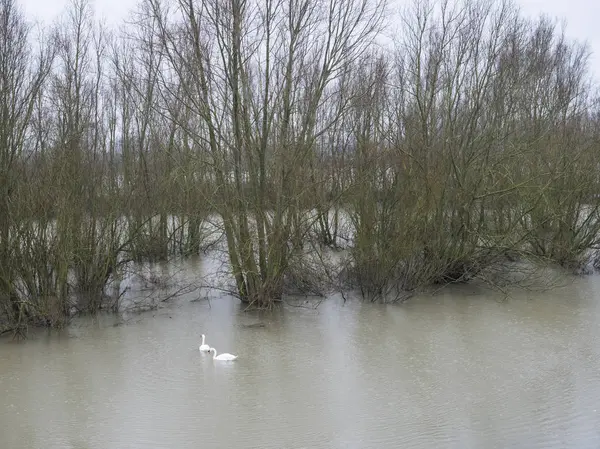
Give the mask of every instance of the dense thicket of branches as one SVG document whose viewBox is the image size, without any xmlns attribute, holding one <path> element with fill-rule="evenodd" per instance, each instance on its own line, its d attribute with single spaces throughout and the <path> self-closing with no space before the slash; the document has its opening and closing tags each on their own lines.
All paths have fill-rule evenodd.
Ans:
<svg viewBox="0 0 600 449">
<path fill-rule="evenodd" d="M 461 0 L 416 0 L 401 13 L 399 33 L 388 48 L 378 44 L 388 12 L 383 0 L 143 0 L 124 29 L 112 33 L 96 24 L 87 0 L 74 0 L 61 22 L 37 39 L 14 0 L 0 1 L 0 322 L 61 324 L 76 310 L 96 311 L 107 304 L 104 287 L 130 261 L 162 260 L 198 253 L 203 241 L 203 223 L 208 216 L 217 217 L 222 228 L 234 287 L 241 301 L 264 308 L 281 298 L 291 278 L 312 284 L 302 271 L 307 259 L 332 247 L 347 245 L 343 279 L 361 290 L 366 298 L 389 300 L 428 284 L 466 281 L 519 259 L 578 267 L 588 263 L 598 244 L 600 226 L 598 165 L 600 122 L 597 88 L 588 75 L 587 47 L 569 41 L 550 19 L 525 20 L 511 1 Z"/>
</svg>

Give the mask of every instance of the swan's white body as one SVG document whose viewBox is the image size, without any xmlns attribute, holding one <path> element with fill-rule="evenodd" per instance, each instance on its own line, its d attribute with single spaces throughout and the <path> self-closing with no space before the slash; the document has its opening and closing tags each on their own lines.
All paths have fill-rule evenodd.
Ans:
<svg viewBox="0 0 600 449">
<path fill-rule="evenodd" d="M 231 361 L 235 360 L 239 357 L 238 356 L 227 353 L 222 353 L 224 354 L 217 355 L 217 350 L 214 348 L 210 348 L 209 352 L 213 352 L 213 360 L 224 361 Z"/>
<path fill-rule="evenodd" d="M 206 344 L 205 343 L 205 336 L 206 335 L 202 334 L 202 342 L 200 346 L 199 345 L 199 350 L 202 352 L 209 352 L 210 350 L 210 346 Z"/>
</svg>

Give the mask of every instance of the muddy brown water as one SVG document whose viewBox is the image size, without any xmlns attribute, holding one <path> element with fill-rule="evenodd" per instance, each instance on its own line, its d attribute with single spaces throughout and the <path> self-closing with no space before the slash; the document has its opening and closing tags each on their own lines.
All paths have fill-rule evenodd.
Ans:
<svg viewBox="0 0 600 449">
<path fill-rule="evenodd" d="M 77 320 L 64 332 L 37 331 L 24 344 L 0 339 L 0 449 L 242 448 L 600 448 L 600 276 L 588 276 L 546 293 L 517 293 L 502 303 L 497 294 L 471 286 L 451 287 L 436 295 L 414 299 L 401 306 L 345 303 L 334 296 L 316 310 L 294 307 L 260 315 L 244 313 L 235 301 L 225 298 L 209 302 L 178 300 L 157 311 L 142 314 L 119 326 L 109 315 Z M 218 363 L 197 350 L 202 332 L 219 351 L 237 353 L 240 360 L 230 364 Z"/>
</svg>

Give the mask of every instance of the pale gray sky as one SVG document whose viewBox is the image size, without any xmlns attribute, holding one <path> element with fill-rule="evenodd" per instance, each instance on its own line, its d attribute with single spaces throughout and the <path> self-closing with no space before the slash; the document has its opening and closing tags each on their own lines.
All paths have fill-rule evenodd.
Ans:
<svg viewBox="0 0 600 449">
<path fill-rule="evenodd" d="M 596 0 L 515 0 L 521 7 L 524 14 L 534 16 L 544 13 L 552 17 L 567 19 L 567 33 L 569 37 L 582 41 L 587 41 L 593 53 L 591 60 L 591 68 L 597 79 L 600 74 L 600 1 Z M 114 24 L 122 21 L 138 2 L 138 0 L 94 0 L 93 4 L 98 18 L 104 17 L 109 24 Z M 45 21 L 52 20 L 63 12 L 69 0 L 20 0 L 28 16 Z M 410 0 L 390 0 L 394 3 L 400 4 Z"/>
</svg>

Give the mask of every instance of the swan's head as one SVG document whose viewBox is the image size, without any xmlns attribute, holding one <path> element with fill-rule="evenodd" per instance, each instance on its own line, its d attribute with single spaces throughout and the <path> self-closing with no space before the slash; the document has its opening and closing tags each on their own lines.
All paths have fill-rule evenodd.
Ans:
<svg viewBox="0 0 600 449">
<path fill-rule="evenodd" d="M 201 334 L 201 337 L 204 338 L 205 338 L 205 334 Z"/>
</svg>

